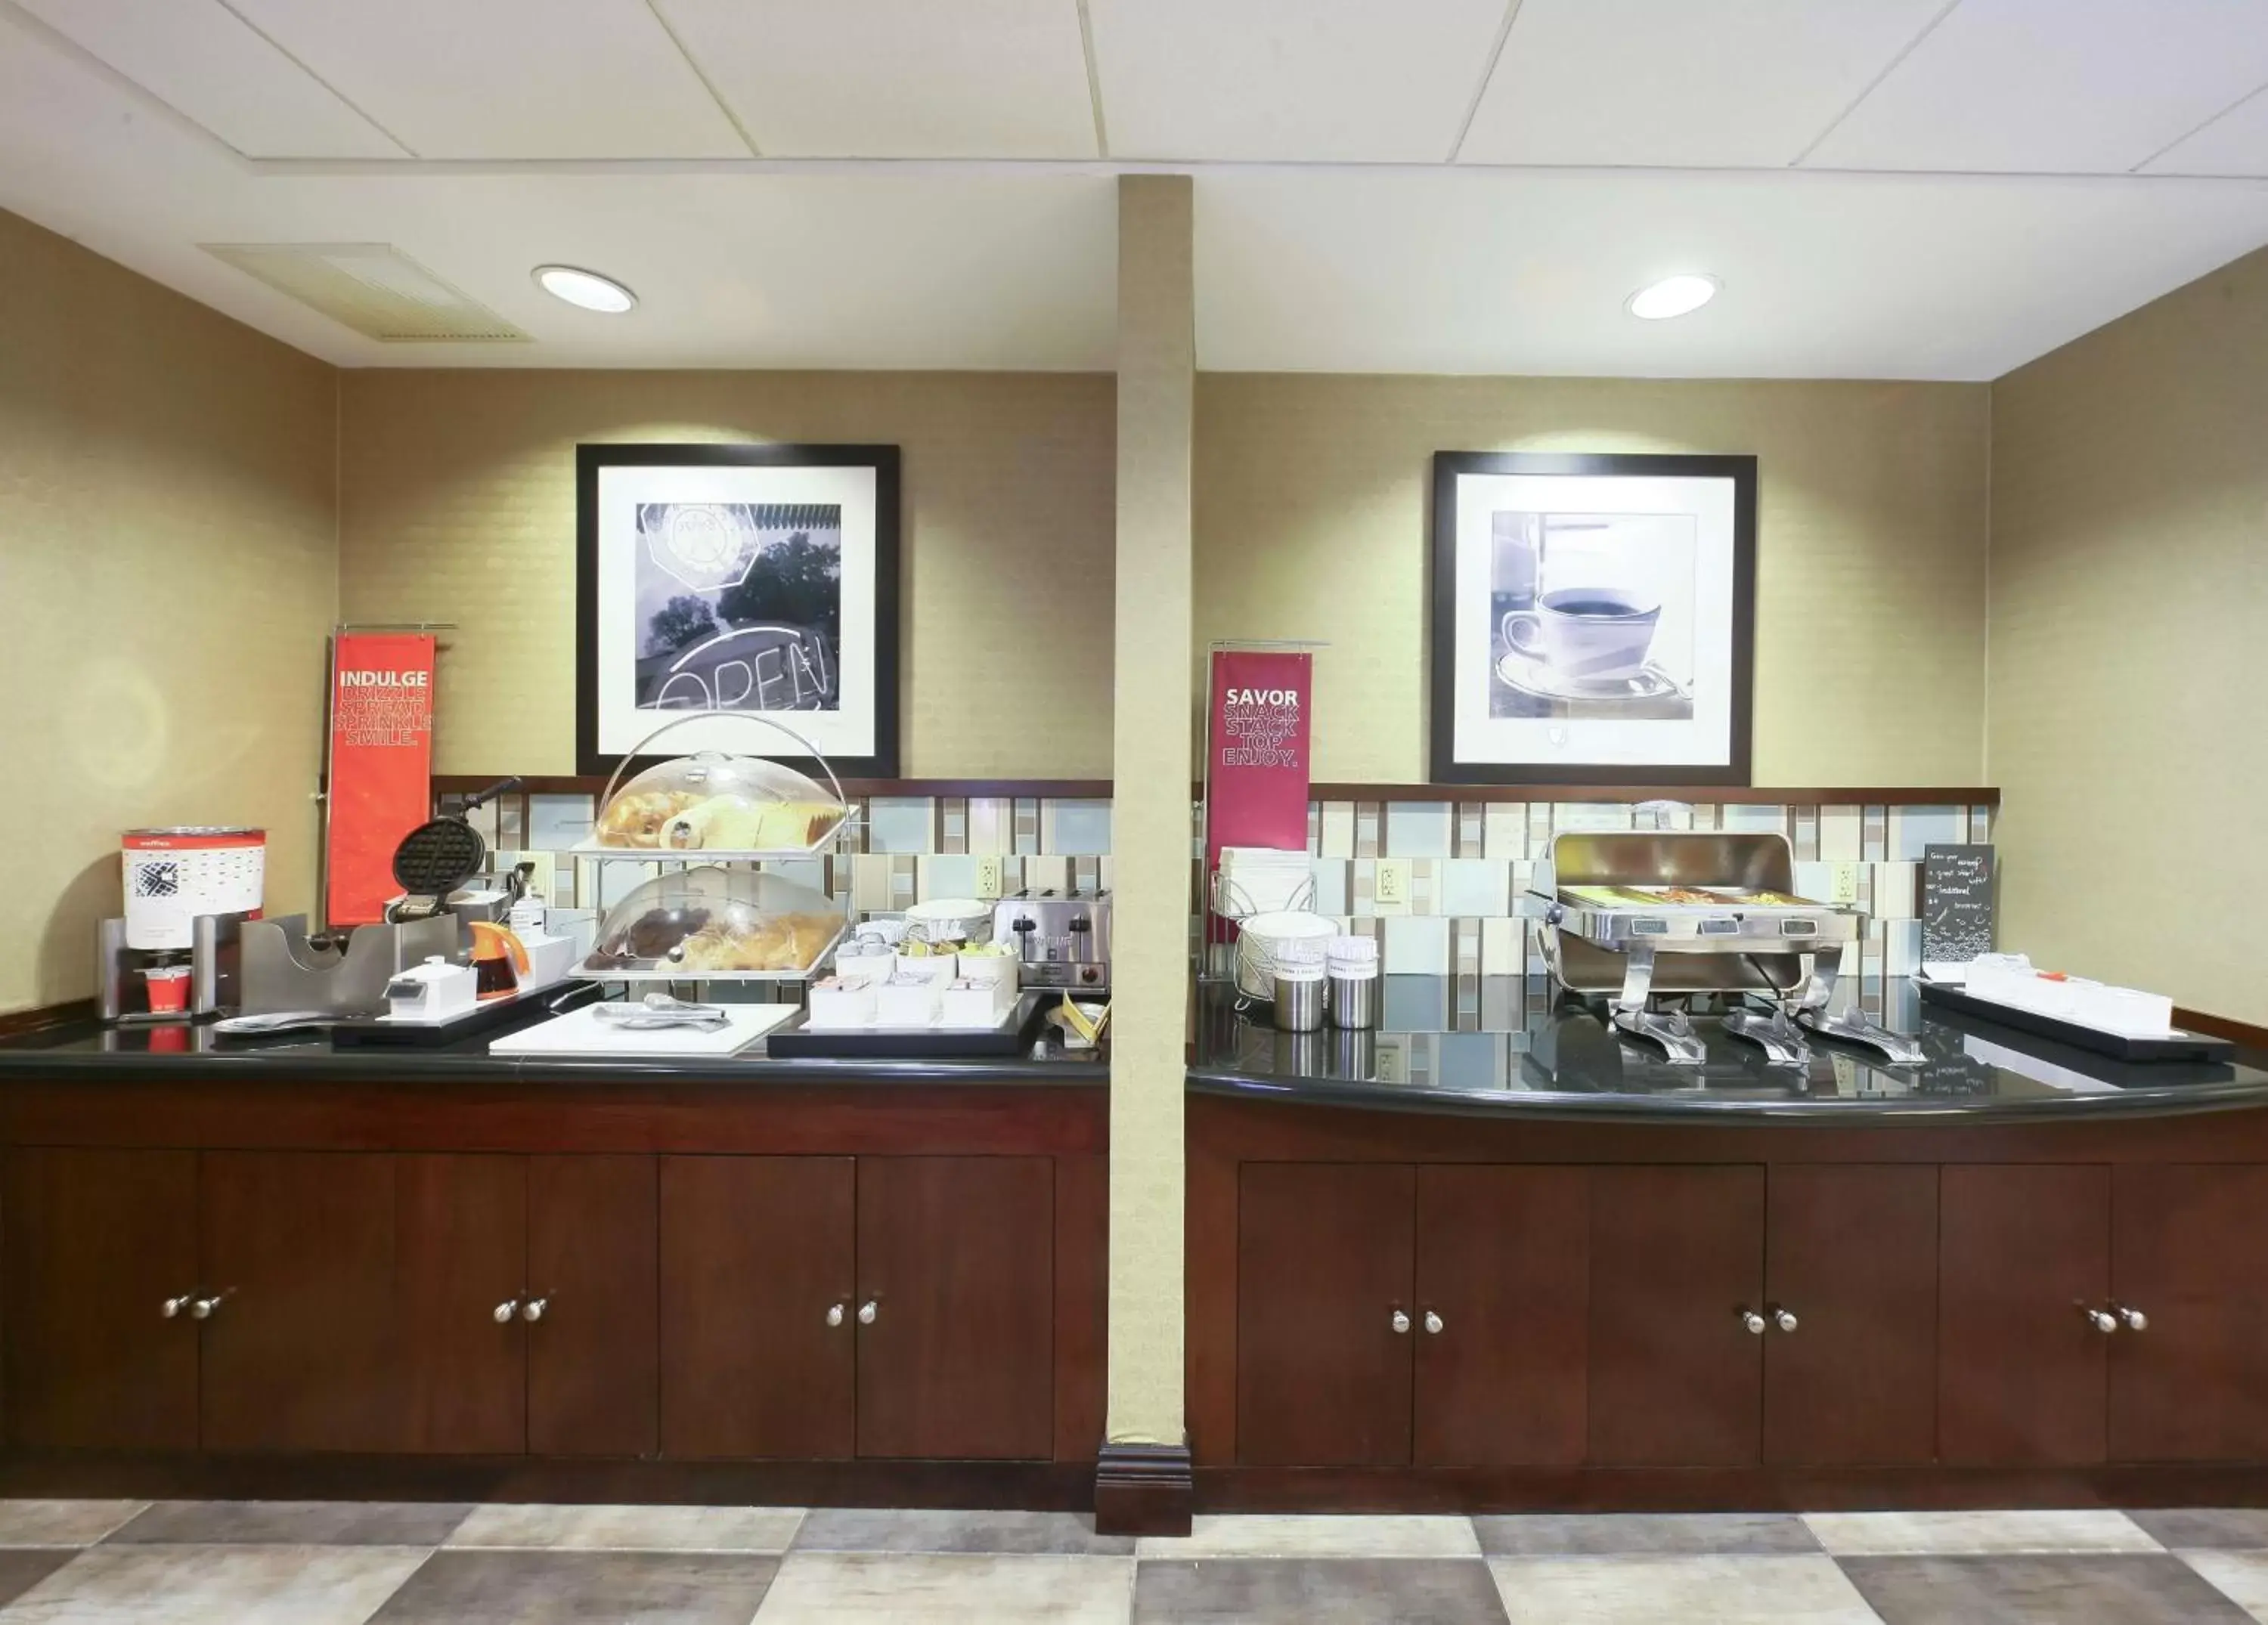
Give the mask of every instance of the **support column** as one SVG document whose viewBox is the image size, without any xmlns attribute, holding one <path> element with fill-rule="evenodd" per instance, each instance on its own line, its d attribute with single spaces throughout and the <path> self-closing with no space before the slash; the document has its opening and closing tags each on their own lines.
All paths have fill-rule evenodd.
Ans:
<svg viewBox="0 0 2268 1625">
<path fill-rule="evenodd" d="M 1183 1125 L 1189 969 L 1193 765 L 1191 469 L 1195 369 L 1191 180 L 1186 175 L 1122 176 L 1119 184 L 1113 849 L 1115 871 L 1111 1070 L 1108 1430 L 1097 1474 L 1097 1526 L 1117 1533 L 1180 1533 L 1189 1528 L 1191 1478 L 1183 1423 Z"/>
</svg>

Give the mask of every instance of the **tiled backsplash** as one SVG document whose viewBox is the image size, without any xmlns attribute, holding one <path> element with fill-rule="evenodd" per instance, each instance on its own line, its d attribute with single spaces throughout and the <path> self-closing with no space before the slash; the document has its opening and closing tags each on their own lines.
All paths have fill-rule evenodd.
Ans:
<svg viewBox="0 0 2268 1625">
<path fill-rule="evenodd" d="M 1748 830 L 1785 834 L 1793 845 L 1796 890 L 1822 901 L 1833 897 L 1838 864 L 1855 864 L 1856 903 L 1871 915 L 1868 933 L 1846 970 L 1859 977 L 1868 1008 L 1878 1008 L 1885 977 L 1911 975 L 1919 961 L 1920 928 L 1916 911 L 1919 861 L 1926 844 L 1991 840 L 1989 805 L 1674 805 L 1666 812 L 1638 803 L 1323 801 L 1310 805 L 1308 842 L 1317 911 L 1341 919 L 1351 931 L 1380 937 L 1381 966 L 1388 974 L 1485 975 L 1543 974 L 1541 947 L 1533 924 L 1510 916 L 1513 898 L 1527 890 L 1533 867 L 1557 831 L 1675 828 Z M 1381 907 L 1375 900 L 1379 860 L 1408 860 L 1408 903 Z"/>
<path fill-rule="evenodd" d="M 979 858 L 998 858 L 1001 896 L 1024 889 L 1106 889 L 1111 885 L 1111 804 L 1107 800 L 1053 798 L 884 797 L 853 799 L 851 824 L 840 852 L 773 869 L 839 898 L 847 888 L 862 913 L 894 913 L 928 897 L 985 897 L 990 891 Z M 526 858 L 538 863 L 537 888 L 559 907 L 605 907 L 659 871 L 659 862 L 576 863 L 566 854 L 591 834 L 596 798 L 587 793 L 512 793 L 475 811 L 471 820 L 491 847 L 490 871 L 500 873 Z M 577 888 L 588 882 L 600 887 L 599 896 L 580 898 Z M 444 797 L 443 811 L 461 799 Z"/>
</svg>

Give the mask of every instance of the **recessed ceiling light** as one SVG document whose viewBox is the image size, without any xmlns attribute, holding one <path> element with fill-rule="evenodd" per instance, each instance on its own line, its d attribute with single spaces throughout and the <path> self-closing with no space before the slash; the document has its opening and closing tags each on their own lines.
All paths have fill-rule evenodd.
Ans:
<svg viewBox="0 0 2268 1625">
<path fill-rule="evenodd" d="M 637 305 L 636 296 L 625 285 L 593 272 L 563 265 L 545 265 L 535 268 L 533 276 L 538 284 L 557 298 L 587 310 L 606 313 L 625 313 Z"/>
<path fill-rule="evenodd" d="M 1720 287 L 1716 277 L 1701 274 L 1682 274 L 1667 277 L 1635 292 L 1626 303 L 1631 314 L 1644 320 L 1662 320 L 1687 314 L 1711 301 Z"/>
</svg>

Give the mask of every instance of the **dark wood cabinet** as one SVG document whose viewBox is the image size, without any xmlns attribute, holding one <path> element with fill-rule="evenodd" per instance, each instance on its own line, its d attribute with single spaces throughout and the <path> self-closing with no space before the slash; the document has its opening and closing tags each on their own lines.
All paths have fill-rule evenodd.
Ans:
<svg viewBox="0 0 2268 1625">
<path fill-rule="evenodd" d="M 1940 1454 L 1948 1464 L 2080 1465 L 2104 1460 L 2107 1364 L 2112 1335 L 2098 1329 L 2090 1316 L 2109 1312 L 2110 1284 L 2110 1169 L 2106 1165 L 2045 1164 L 2034 1165 L 1955 1165 L 1941 1169 L 1938 1383 Z"/>
<path fill-rule="evenodd" d="M 518 1453 L 527 1445 L 526 1341 L 517 1312 L 526 1258 L 526 1160 L 512 1156 L 429 1154 L 394 1157 L 395 1264 L 391 1329 L 400 1343 L 395 1356 L 400 1410 L 392 1448 L 423 1452 Z"/>
<path fill-rule="evenodd" d="M 1406 1464 L 1411 1451 L 1415 1169 L 1395 1165 L 1256 1163 L 1241 1169 L 1238 1212 L 1237 1430 L 1239 1459 L 1249 1464 L 1305 1466 Z"/>
<path fill-rule="evenodd" d="M 526 1448 L 539 1455 L 648 1456 L 658 1450 L 658 1159 L 645 1155 L 538 1155 L 526 1160 L 526 1246 L 523 1298 L 539 1305 L 539 1318 L 526 1327 Z"/>
<path fill-rule="evenodd" d="M 1419 1168 L 1416 1175 L 1413 1460 L 1420 1466 L 1572 1465 L 1586 1452 L 1589 1293 L 1589 1173 L 1581 1167 L 1433 1166 Z"/>
<path fill-rule="evenodd" d="M 1764 1457 L 1774 1463 L 1863 1465 L 1928 1462 L 1935 1455 L 1939 1170 L 1930 1165 L 1775 1165 L 1768 1177 L 1765 1278 Z M 1793 1330 L 1782 1329 L 1781 1314 L 1793 1319 Z"/>
<path fill-rule="evenodd" d="M 1764 1173 L 1761 1166 L 1602 1166 L 1591 1170 L 1588 1458 L 1594 1463 L 1631 1466 L 1739 1466 L 1757 1460 L 1764 1339 L 1743 1327 L 1742 1313 L 1763 1309 Z"/>
<path fill-rule="evenodd" d="M 197 1232 L 204 1290 L 220 1300 L 202 1326 L 201 1357 L 201 1445 L 215 1451 L 384 1451 L 398 1439 L 394 1158 L 382 1153 L 208 1151 L 202 1157 Z"/>
<path fill-rule="evenodd" d="M 867 1457 L 1046 1459 L 1053 1449 L 1054 1165 L 1038 1157 L 886 1157 L 858 1159 L 857 1195 L 858 1452 Z"/>
<path fill-rule="evenodd" d="M 2268 1460 L 2268 1283 L 2257 1236 L 2268 1213 L 2268 1167 L 2214 1165 L 2120 1166 L 2112 1181 L 2110 1284 L 2120 1329 L 2109 1338 L 2107 1449 L 2111 1459 L 2126 1461 L 2254 1460 Z"/>
<path fill-rule="evenodd" d="M 5 1159 L 4 1200 L 7 1433 L 13 1445 L 43 1449 L 194 1449 L 198 1440 L 199 1323 L 188 1311 L 198 1283 L 196 1152 L 188 1151 L 33 1148 L 11 1150 Z"/>
<path fill-rule="evenodd" d="M 670 1156 L 660 1159 L 659 1385 L 661 1452 L 674 1457 L 850 1457 L 856 1447 L 856 1165 L 850 1158 Z"/>
</svg>

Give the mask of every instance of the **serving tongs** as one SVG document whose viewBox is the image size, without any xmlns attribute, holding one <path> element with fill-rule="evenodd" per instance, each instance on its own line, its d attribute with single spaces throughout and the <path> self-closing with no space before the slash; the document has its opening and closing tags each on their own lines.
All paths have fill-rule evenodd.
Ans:
<svg viewBox="0 0 2268 1625">
<path fill-rule="evenodd" d="M 604 1026 L 624 1031 L 680 1029 L 714 1032 L 729 1025 L 729 1013 L 720 1006 L 681 1001 L 662 992 L 650 992 L 637 1003 L 602 1004 L 594 1007 L 595 1018 Z"/>
</svg>

